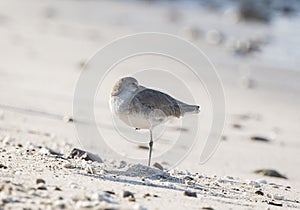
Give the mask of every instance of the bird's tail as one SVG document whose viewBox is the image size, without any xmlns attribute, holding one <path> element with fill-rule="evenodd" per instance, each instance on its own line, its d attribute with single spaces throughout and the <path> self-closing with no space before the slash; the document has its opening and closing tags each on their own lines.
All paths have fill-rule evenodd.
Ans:
<svg viewBox="0 0 300 210">
<path fill-rule="evenodd" d="M 189 114 L 196 114 L 200 112 L 200 106 L 196 105 L 180 104 L 179 104 L 181 111 L 182 115 Z"/>
</svg>

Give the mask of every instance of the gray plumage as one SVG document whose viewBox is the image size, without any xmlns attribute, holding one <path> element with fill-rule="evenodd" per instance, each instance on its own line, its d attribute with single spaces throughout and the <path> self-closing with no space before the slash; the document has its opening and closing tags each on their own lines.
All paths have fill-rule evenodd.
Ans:
<svg viewBox="0 0 300 210">
<path fill-rule="evenodd" d="M 117 81 L 112 90 L 111 95 L 110 103 L 111 109 L 114 115 L 115 115 L 125 123 L 130 126 L 137 129 L 149 129 L 150 133 L 150 139 L 149 146 L 150 148 L 148 161 L 148 165 L 150 165 L 153 143 L 152 135 L 152 131 L 154 127 L 167 121 L 169 118 L 174 117 L 178 118 L 183 116 L 188 113 L 200 113 L 200 106 L 187 104 L 176 99 L 165 93 L 155 90 L 144 87 L 138 84 L 138 81 L 134 78 L 130 77 L 126 77 Z"/>
</svg>

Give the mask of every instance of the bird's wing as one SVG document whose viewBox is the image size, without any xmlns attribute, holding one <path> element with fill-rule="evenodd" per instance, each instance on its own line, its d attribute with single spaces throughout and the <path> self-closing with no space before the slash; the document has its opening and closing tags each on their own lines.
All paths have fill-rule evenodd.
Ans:
<svg viewBox="0 0 300 210">
<path fill-rule="evenodd" d="M 156 110 L 160 110 L 167 116 L 171 116 L 180 117 L 181 115 L 180 107 L 179 106 L 177 100 L 166 94 L 156 90 L 150 89 L 145 89 L 136 93 L 132 99 L 131 104 L 134 108 L 135 110 L 139 110 L 143 109 L 143 111 L 150 112 Z"/>
</svg>

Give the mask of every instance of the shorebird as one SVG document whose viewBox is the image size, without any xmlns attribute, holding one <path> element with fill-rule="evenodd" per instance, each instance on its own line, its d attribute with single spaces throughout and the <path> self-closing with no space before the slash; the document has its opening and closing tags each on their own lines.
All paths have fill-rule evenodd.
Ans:
<svg viewBox="0 0 300 210">
<path fill-rule="evenodd" d="M 149 149 L 148 166 L 150 166 L 153 144 L 153 140 L 152 131 L 155 126 L 165 123 L 168 119 L 173 118 L 178 118 L 182 117 L 186 114 L 191 113 L 200 113 L 200 106 L 196 105 L 190 105 L 180 101 L 174 98 L 167 94 L 154 89 L 150 89 L 140 85 L 136 79 L 132 77 L 125 77 L 118 80 L 115 84 L 112 90 L 110 100 L 110 105 L 112 113 L 124 122 L 125 124 L 138 130 L 141 129 L 148 129 L 150 133 Z"/>
</svg>

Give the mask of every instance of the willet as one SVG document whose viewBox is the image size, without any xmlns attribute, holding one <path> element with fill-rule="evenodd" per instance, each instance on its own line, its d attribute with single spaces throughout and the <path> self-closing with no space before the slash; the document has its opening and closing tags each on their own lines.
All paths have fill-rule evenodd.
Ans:
<svg viewBox="0 0 300 210">
<path fill-rule="evenodd" d="M 150 166 L 151 156 L 152 156 L 153 140 L 152 131 L 154 127 L 160 124 L 164 123 L 169 119 L 173 117 L 179 118 L 183 116 L 188 113 L 200 113 L 200 106 L 196 105 L 190 105 L 182 102 L 162 92 L 144 87 L 140 85 L 136 79 L 132 77 L 124 77 L 116 82 L 111 93 L 110 104 L 112 113 L 120 119 L 129 126 L 138 129 L 148 129 L 150 133 L 149 151 L 148 166 Z"/>
</svg>

